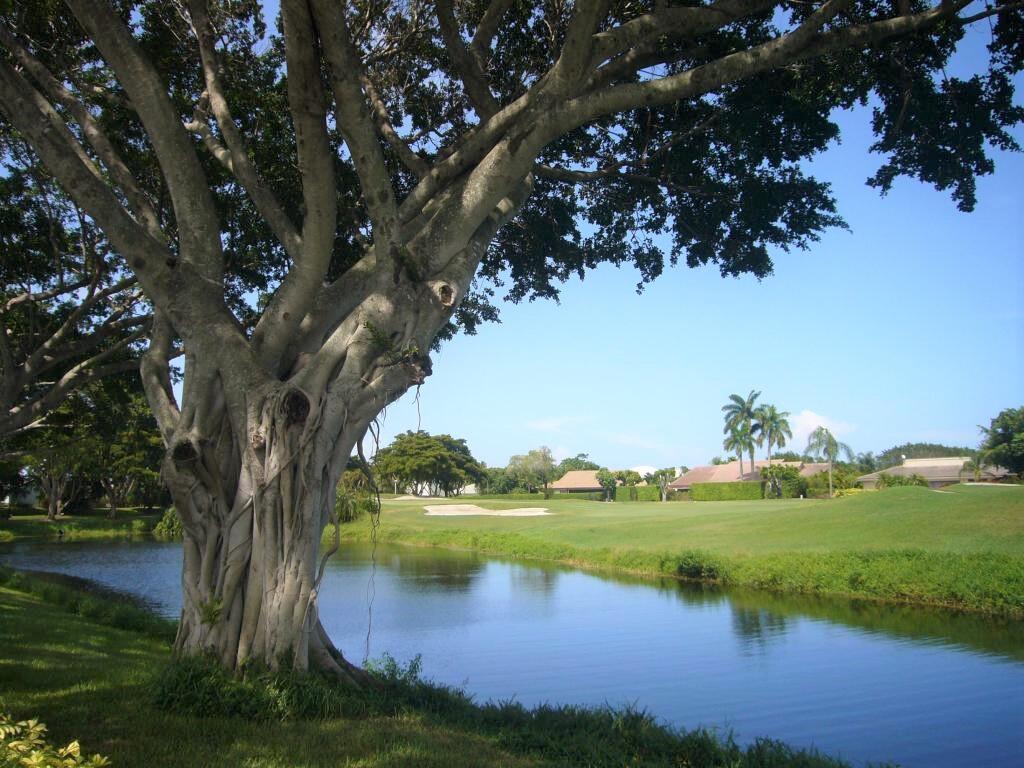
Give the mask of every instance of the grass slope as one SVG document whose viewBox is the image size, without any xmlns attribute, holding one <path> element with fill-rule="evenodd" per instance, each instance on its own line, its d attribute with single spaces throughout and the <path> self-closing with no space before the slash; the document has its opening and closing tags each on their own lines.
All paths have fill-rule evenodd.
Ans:
<svg viewBox="0 0 1024 768">
<path fill-rule="evenodd" d="M 378 535 L 380 541 L 472 548 L 486 553 L 557 560 L 579 565 L 719 581 L 790 592 L 839 595 L 940 605 L 1012 615 L 1024 615 L 1024 487 L 954 486 L 942 493 L 911 486 L 831 500 L 616 504 L 556 499 L 542 503 L 555 514 L 541 517 L 428 517 L 423 514 L 422 501 L 390 501 L 385 503 Z M 344 537 L 365 540 L 371 533 L 365 522 L 343 527 Z M 522 503 L 480 500 L 479 505 L 491 509 L 514 508 Z"/>
</svg>

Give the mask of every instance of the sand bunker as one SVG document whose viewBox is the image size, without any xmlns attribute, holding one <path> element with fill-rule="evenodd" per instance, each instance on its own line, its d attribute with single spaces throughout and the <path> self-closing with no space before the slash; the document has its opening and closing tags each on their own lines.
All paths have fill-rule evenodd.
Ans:
<svg viewBox="0 0 1024 768">
<path fill-rule="evenodd" d="M 521 508 L 501 510 L 493 510 L 485 509 L 473 504 L 451 504 L 449 505 L 425 506 L 426 515 L 437 516 L 472 516 L 476 515 L 491 516 L 504 516 L 517 517 L 551 515 L 547 508 Z"/>
</svg>

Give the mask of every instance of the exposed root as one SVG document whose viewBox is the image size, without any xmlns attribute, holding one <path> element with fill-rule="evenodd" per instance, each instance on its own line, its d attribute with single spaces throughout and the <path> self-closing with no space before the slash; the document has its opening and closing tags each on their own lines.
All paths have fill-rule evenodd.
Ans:
<svg viewBox="0 0 1024 768">
<path fill-rule="evenodd" d="M 353 686 L 358 690 L 363 690 L 379 688 L 381 684 L 379 680 L 361 668 L 348 662 L 333 644 L 318 620 L 314 636 L 310 638 L 309 649 L 309 661 L 311 669 L 316 669 L 341 683 Z"/>
</svg>

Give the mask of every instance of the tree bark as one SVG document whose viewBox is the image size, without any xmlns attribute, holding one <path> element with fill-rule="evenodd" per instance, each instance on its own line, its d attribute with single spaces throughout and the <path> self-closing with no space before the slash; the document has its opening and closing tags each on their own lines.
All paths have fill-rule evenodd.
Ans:
<svg viewBox="0 0 1024 768">
<path fill-rule="evenodd" d="M 333 518 L 335 488 L 350 452 L 369 422 L 365 417 L 348 424 L 335 439 L 323 429 L 322 398 L 314 399 L 295 387 L 280 385 L 267 394 L 253 421 L 236 434 L 223 413 L 210 413 L 209 423 L 195 425 L 199 435 L 214 427 L 220 440 L 192 439 L 173 446 L 163 470 L 184 527 L 183 604 L 174 651 L 179 655 L 213 654 L 230 670 L 255 661 L 272 669 L 289 668 L 302 671 L 315 667 L 353 685 L 362 685 L 369 679 L 331 644 L 320 623 L 316 600 L 325 561 L 320 550 L 321 535 Z"/>
</svg>

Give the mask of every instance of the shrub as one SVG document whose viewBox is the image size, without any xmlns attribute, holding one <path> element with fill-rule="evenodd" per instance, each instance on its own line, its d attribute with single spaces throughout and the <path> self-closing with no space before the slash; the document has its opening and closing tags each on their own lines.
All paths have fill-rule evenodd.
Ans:
<svg viewBox="0 0 1024 768">
<path fill-rule="evenodd" d="M 764 485 L 763 492 L 765 498 L 798 498 L 806 493 L 807 483 L 800 475 L 799 467 L 778 464 L 760 469 L 760 475 Z"/>
<path fill-rule="evenodd" d="M 354 489 L 339 485 L 337 490 L 334 510 L 339 524 L 346 524 L 354 522 L 376 511 L 376 496 L 367 489 Z"/>
<path fill-rule="evenodd" d="M 169 541 L 179 541 L 183 539 L 183 527 L 180 519 L 174 507 L 168 507 L 163 514 L 160 520 L 153 528 L 153 533 L 156 538 Z"/>
<path fill-rule="evenodd" d="M 134 535 L 142 535 L 150 532 L 150 522 L 147 520 L 139 519 L 131 520 L 131 533 Z"/>
<path fill-rule="evenodd" d="M 858 469 L 850 466 L 833 465 L 832 482 L 833 491 L 855 487 L 860 474 Z M 827 471 L 821 471 L 807 479 L 807 496 L 812 497 L 828 497 L 829 479 Z"/>
<path fill-rule="evenodd" d="M 758 500 L 762 499 L 761 482 L 754 482 L 745 481 L 741 482 L 721 483 L 695 483 L 691 488 L 691 497 L 696 501 Z"/>
<path fill-rule="evenodd" d="M 906 476 L 898 474 L 889 474 L 882 472 L 879 476 L 877 486 L 880 489 L 891 487 L 917 486 L 928 487 L 928 483 L 927 479 L 916 473 L 911 474 Z"/>
<path fill-rule="evenodd" d="M 642 501 L 660 501 L 660 490 L 655 486 L 620 486 L 616 488 L 614 500 L 619 501 L 633 502 Z"/>
<path fill-rule="evenodd" d="M 834 498 L 840 498 L 857 495 L 867 492 L 862 488 L 847 488 L 838 490 L 834 494 Z"/>
<path fill-rule="evenodd" d="M 100 768 L 111 765 L 108 759 L 98 754 L 88 758 L 82 756 L 79 741 L 74 741 L 62 748 L 57 748 L 47 743 L 45 737 L 47 729 L 44 724 L 35 719 L 16 722 L 9 714 L 0 712 L 0 766 L 10 767 L 30 766 L 34 768 L 71 768 L 81 766 L 87 768 Z"/>
</svg>

